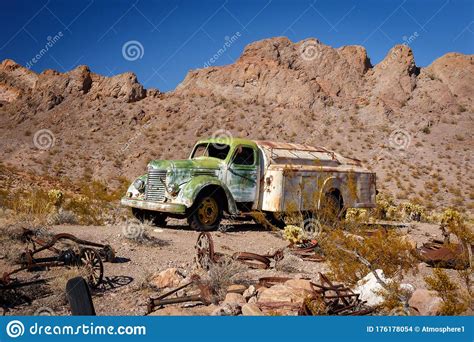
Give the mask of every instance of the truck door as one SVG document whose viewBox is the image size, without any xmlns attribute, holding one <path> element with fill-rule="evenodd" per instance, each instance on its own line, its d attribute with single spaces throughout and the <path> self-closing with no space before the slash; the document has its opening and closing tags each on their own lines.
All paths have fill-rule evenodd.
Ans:
<svg viewBox="0 0 474 342">
<path fill-rule="evenodd" d="M 258 169 L 257 162 L 257 154 L 255 149 L 251 146 L 239 145 L 235 149 L 228 166 L 226 176 L 226 183 L 236 202 L 253 202 L 256 200 L 257 190 L 257 173 Z"/>
</svg>

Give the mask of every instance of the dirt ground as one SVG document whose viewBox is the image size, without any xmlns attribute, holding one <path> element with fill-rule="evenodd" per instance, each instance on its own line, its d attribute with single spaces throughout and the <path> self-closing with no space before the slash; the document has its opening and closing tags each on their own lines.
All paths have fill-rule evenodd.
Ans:
<svg viewBox="0 0 474 342">
<path fill-rule="evenodd" d="M 152 290 L 144 285 L 148 276 L 172 267 L 180 269 L 188 277 L 196 271 L 194 246 L 199 233 L 188 229 L 185 221 L 170 219 L 166 228 L 158 228 L 148 227 L 147 233 L 158 240 L 158 244 L 153 246 L 139 244 L 123 237 L 123 226 L 87 226 L 61 225 L 52 227 L 52 233 L 70 233 L 84 239 L 112 245 L 116 252 L 117 261 L 113 263 L 104 263 L 105 284 L 93 292 L 93 301 L 98 315 L 147 315 L 147 303 L 149 296 L 157 296 L 160 292 Z M 252 222 L 224 221 L 224 231 L 211 232 L 216 251 L 230 255 L 238 251 L 244 251 L 262 254 L 270 253 L 287 245 L 286 241 L 282 239 L 280 232 L 267 231 L 261 226 Z M 327 265 L 323 262 L 311 262 L 294 257 L 286 263 L 292 266 L 284 270 L 246 270 L 240 274 L 237 281 L 248 285 L 257 281 L 259 277 L 270 276 L 287 276 L 297 278 L 310 278 L 316 281 L 319 279 L 318 272 L 328 272 Z M 60 300 L 55 296 L 45 296 L 15 307 L 9 310 L 5 315 L 31 315 L 44 308 L 58 315 L 70 315 L 65 299 L 59 294 Z M 441 238 L 438 226 L 425 223 L 412 223 L 398 228 L 401 234 L 408 233 L 410 239 L 419 245 L 431 238 Z M 173 305 L 154 311 L 152 315 L 209 315 L 217 306 L 192 305 L 188 304 Z M 421 262 L 418 266 L 419 272 L 415 275 L 407 275 L 404 280 L 417 288 L 425 286 L 423 277 L 431 273 L 430 268 Z M 42 278 L 61 274 L 63 269 L 57 269 L 38 273 Z M 5 260 L 0 260 L 1 270 L 7 268 Z M 30 279 L 34 274 L 24 273 L 23 277 Z M 448 270 L 449 274 L 456 278 L 456 271 Z"/>
</svg>

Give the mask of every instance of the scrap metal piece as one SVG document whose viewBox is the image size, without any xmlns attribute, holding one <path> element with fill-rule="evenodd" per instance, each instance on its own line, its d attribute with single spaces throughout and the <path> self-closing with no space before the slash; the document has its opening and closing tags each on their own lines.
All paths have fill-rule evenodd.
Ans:
<svg viewBox="0 0 474 342">
<path fill-rule="evenodd" d="M 192 277 L 191 282 L 187 283 L 164 294 L 156 298 L 150 298 L 147 307 L 147 312 L 148 314 L 154 311 L 158 307 L 162 307 L 168 305 L 189 302 L 200 302 L 205 305 L 209 305 L 216 302 L 216 297 L 210 285 L 202 283 L 199 277 Z M 169 298 L 168 297 L 173 294 L 185 288 L 190 286 L 194 284 L 197 285 L 199 289 L 199 294 L 182 296 L 181 297 Z"/>
<path fill-rule="evenodd" d="M 25 270 L 30 271 L 45 268 L 71 266 L 82 267 L 87 270 L 89 285 L 93 288 L 97 287 L 103 280 L 104 269 L 102 260 L 107 261 L 113 261 L 115 258 L 115 252 L 111 246 L 81 239 L 71 234 L 63 233 L 53 235 L 49 240 L 45 240 L 39 237 L 31 230 L 25 229 L 22 236 L 22 240 L 27 243 L 32 245 L 32 249 L 28 248 L 20 255 L 20 267 L 9 272 L 4 273 L 0 283 L 3 288 L 14 286 L 16 287 L 27 286 L 32 282 L 25 282 L 13 281 L 11 278 L 12 275 Z M 74 247 L 64 249 L 60 249 L 55 246 L 58 242 L 75 243 Z M 37 254 L 47 250 L 51 251 L 55 255 L 51 256 L 36 257 Z"/>
<path fill-rule="evenodd" d="M 198 237 L 195 247 L 196 251 L 196 261 L 199 267 L 203 269 L 208 270 L 212 264 L 216 262 L 216 259 L 214 249 L 214 244 L 210 233 L 206 232 L 201 232 Z"/>
<path fill-rule="evenodd" d="M 437 240 L 432 240 L 426 243 L 425 243 L 418 249 L 418 253 L 421 260 L 431 266 L 458 269 L 465 269 L 469 267 L 469 254 L 461 244 L 445 244 L 444 242 Z M 474 251 L 474 246 L 471 245 L 471 251 Z"/>
<path fill-rule="evenodd" d="M 367 303 L 359 298 L 359 294 L 355 293 L 349 288 L 341 284 L 333 284 L 328 277 L 319 272 L 321 284 L 310 283 L 315 288 L 311 297 L 309 297 L 304 302 L 299 312 L 300 315 L 312 315 L 316 314 L 337 315 L 366 315 L 371 313 L 374 310 L 364 304 Z"/>
<path fill-rule="evenodd" d="M 238 253 L 234 253 L 233 258 L 250 267 L 250 268 L 263 269 L 268 269 L 270 266 L 271 261 L 268 257 L 254 253 L 244 252 L 236 252 Z"/>
</svg>

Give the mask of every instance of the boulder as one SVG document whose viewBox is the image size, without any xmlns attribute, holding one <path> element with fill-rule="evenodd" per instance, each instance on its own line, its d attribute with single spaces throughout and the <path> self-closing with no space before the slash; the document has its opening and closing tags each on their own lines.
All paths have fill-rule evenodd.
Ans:
<svg viewBox="0 0 474 342">
<path fill-rule="evenodd" d="M 241 312 L 241 307 L 239 304 L 235 303 L 226 303 L 214 310 L 211 314 L 211 316 L 235 316 L 240 314 Z"/>
<path fill-rule="evenodd" d="M 228 294 L 230 292 L 242 294 L 248 288 L 244 285 L 238 284 L 233 284 L 229 286 L 228 286 L 227 290 Z"/>
<path fill-rule="evenodd" d="M 437 296 L 436 292 L 425 289 L 416 289 L 413 293 L 408 303 L 410 306 L 418 311 L 420 315 L 427 316 L 433 316 L 439 314 L 440 306 L 442 302 L 441 298 Z"/>
<path fill-rule="evenodd" d="M 304 290 L 310 292 L 314 291 L 310 281 L 305 279 L 291 279 L 287 281 L 286 280 L 285 285 L 286 285 L 297 290 Z"/>
<path fill-rule="evenodd" d="M 256 295 L 257 293 L 256 289 L 254 285 L 251 285 L 244 291 L 243 296 L 247 301 L 252 297 Z"/>
<path fill-rule="evenodd" d="M 148 281 L 151 286 L 161 289 L 162 288 L 171 288 L 179 286 L 180 282 L 184 279 L 184 277 L 177 268 L 170 268 L 165 270 L 151 276 Z"/>
<path fill-rule="evenodd" d="M 356 293 L 359 293 L 359 298 L 364 301 L 366 301 L 368 306 L 376 306 L 381 304 L 385 300 L 380 294 L 383 289 L 382 285 L 378 282 L 374 274 L 370 272 L 363 278 L 358 282 L 356 287 L 352 290 Z M 379 269 L 375 271 L 381 280 L 388 284 L 392 281 L 390 278 L 386 278 L 384 274 L 383 270 Z M 409 284 L 400 284 L 400 288 L 408 292 L 412 293 L 415 289 L 413 285 Z"/>
<path fill-rule="evenodd" d="M 223 303 L 234 303 L 242 305 L 246 303 L 246 301 L 242 295 L 238 293 L 237 293 L 229 292 L 231 293 L 227 293 Z"/>
<path fill-rule="evenodd" d="M 242 315 L 247 316 L 260 316 L 264 315 L 262 311 L 260 309 L 256 304 L 246 303 L 248 304 L 243 305 L 241 309 L 242 313 Z"/>
</svg>

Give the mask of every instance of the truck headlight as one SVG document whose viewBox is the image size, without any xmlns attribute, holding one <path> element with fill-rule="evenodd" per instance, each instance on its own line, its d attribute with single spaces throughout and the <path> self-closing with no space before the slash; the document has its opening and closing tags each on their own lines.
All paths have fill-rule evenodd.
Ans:
<svg viewBox="0 0 474 342">
<path fill-rule="evenodd" d="M 134 181 L 133 185 L 139 192 L 143 192 L 145 188 L 145 182 L 143 180 L 139 179 L 138 179 Z"/>
</svg>

